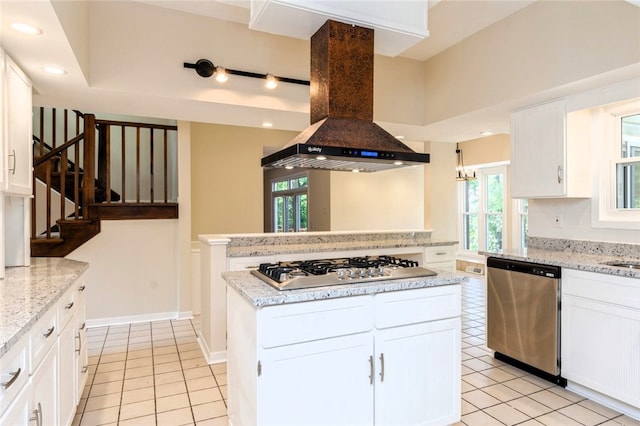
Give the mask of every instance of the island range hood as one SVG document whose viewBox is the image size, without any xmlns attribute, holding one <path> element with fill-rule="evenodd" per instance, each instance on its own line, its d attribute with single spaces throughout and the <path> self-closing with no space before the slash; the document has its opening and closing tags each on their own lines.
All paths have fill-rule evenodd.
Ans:
<svg viewBox="0 0 640 426">
<path fill-rule="evenodd" d="M 335 21 L 329 19 L 311 38 L 310 126 L 279 151 L 261 159 L 262 166 L 272 168 L 307 168 L 346 171 L 372 172 L 414 165 L 429 163 L 429 154 L 417 153 L 373 122 L 373 84 L 374 30 Z"/>
</svg>

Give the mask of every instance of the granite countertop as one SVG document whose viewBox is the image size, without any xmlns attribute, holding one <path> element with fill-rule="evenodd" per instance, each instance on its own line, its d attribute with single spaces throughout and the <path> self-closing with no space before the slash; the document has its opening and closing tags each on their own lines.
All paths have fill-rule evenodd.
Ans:
<svg viewBox="0 0 640 426">
<path fill-rule="evenodd" d="M 62 295 L 81 275 L 89 267 L 88 263 L 58 258 L 31 258 L 31 266 L 25 267 L 9 267 L 5 269 L 5 278 L 0 281 L 0 357 L 4 355 L 37 321 Z"/>
<path fill-rule="evenodd" d="M 304 289 L 279 291 L 268 285 L 246 271 L 234 272 L 226 272 L 222 274 L 228 285 L 236 290 L 247 300 L 256 307 L 318 300 L 405 290 L 437 286 L 459 284 L 469 279 L 465 276 L 457 273 L 451 273 L 439 270 L 437 276 L 416 278 L 401 279 L 355 284 L 336 285 Z"/>
<path fill-rule="evenodd" d="M 621 262 L 640 263 L 640 252 L 636 252 L 636 257 L 628 253 L 592 253 L 567 249 L 560 250 L 554 249 L 529 248 L 527 249 L 515 249 L 505 250 L 499 253 L 485 252 L 478 252 L 484 255 L 514 260 L 518 260 L 542 264 L 558 266 L 564 268 L 573 269 L 640 279 L 640 269 L 635 269 L 611 266 L 603 263 L 610 262 Z"/>
<path fill-rule="evenodd" d="M 314 253 L 356 250 L 370 250 L 393 248 L 409 248 L 435 246 L 456 245 L 458 241 L 432 240 L 430 230 L 401 230 L 397 231 L 310 232 L 298 233 L 274 233 L 252 234 L 214 235 L 200 235 L 198 240 L 210 244 L 227 244 L 227 257 L 267 256 L 277 254 L 302 253 Z"/>
</svg>

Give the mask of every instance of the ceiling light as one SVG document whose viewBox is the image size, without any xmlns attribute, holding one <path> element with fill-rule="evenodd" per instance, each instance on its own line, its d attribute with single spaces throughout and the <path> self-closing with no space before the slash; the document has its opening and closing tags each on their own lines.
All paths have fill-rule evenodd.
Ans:
<svg viewBox="0 0 640 426">
<path fill-rule="evenodd" d="M 353 169 L 352 172 L 354 173 L 358 173 L 361 171 L 358 169 Z"/>
<path fill-rule="evenodd" d="M 326 160 L 326 157 L 324 156 L 317 156 L 316 159 L 322 161 L 322 160 Z"/>
<path fill-rule="evenodd" d="M 396 136 L 395 137 L 395 138 L 401 140 L 405 138 L 406 137 L 402 135 L 398 135 Z"/>
<path fill-rule="evenodd" d="M 30 35 L 39 35 L 43 33 L 42 29 L 25 23 L 19 22 L 15 22 L 11 24 L 11 28 L 19 32 Z"/>
<path fill-rule="evenodd" d="M 270 122 L 263 122 L 262 125 L 264 127 L 271 127 L 274 125 Z"/>
<path fill-rule="evenodd" d="M 397 166 L 403 165 L 403 162 L 401 161 L 395 161 L 393 164 Z"/>
<path fill-rule="evenodd" d="M 217 66 L 214 73 L 216 81 L 221 82 L 225 82 L 228 80 L 228 76 L 226 72 L 225 68 L 221 67 L 222 66 Z"/>
<path fill-rule="evenodd" d="M 284 167 L 286 168 L 284 169 L 290 170 L 294 169 L 294 166 L 290 165 L 288 165 Z"/>
<path fill-rule="evenodd" d="M 275 89 L 277 86 L 277 81 L 274 75 L 270 74 L 267 74 L 266 78 L 266 82 L 265 86 L 269 89 Z"/>
<path fill-rule="evenodd" d="M 457 165 L 456 170 L 456 181 L 466 181 L 473 180 L 477 179 L 475 170 L 472 175 L 467 172 L 464 167 L 462 150 L 460 149 L 458 144 L 456 144 Z"/>
<path fill-rule="evenodd" d="M 67 71 L 61 68 L 53 66 L 47 66 L 43 68 L 46 72 L 57 75 L 62 75 L 67 74 Z"/>
<path fill-rule="evenodd" d="M 484 131 L 480 132 L 480 135 L 483 136 L 490 136 L 494 134 L 494 132 L 489 130 L 488 131 Z"/>
</svg>

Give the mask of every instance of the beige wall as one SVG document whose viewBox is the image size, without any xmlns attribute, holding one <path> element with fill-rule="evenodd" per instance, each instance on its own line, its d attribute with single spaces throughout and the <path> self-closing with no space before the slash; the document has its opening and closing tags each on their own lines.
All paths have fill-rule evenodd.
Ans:
<svg viewBox="0 0 640 426">
<path fill-rule="evenodd" d="M 640 8 L 621 0 L 608 1 L 539 1 L 466 39 L 425 62 L 425 123 L 432 123 L 520 98 L 539 94 L 544 91 L 640 62 Z"/>
<path fill-rule="evenodd" d="M 459 143 L 459 146 L 463 153 L 463 157 L 465 166 L 492 163 L 506 161 L 510 161 L 510 135 L 506 134 L 495 135 L 466 141 Z"/>
<path fill-rule="evenodd" d="M 263 155 L 263 146 L 281 147 L 294 137 L 297 132 L 197 123 L 191 123 L 191 216 L 192 220 L 191 233 L 192 240 L 197 240 L 197 234 L 263 232 L 263 170 L 259 163 Z"/>
<path fill-rule="evenodd" d="M 425 191 L 425 199 L 429 199 L 430 221 L 428 228 L 433 230 L 432 236 L 436 239 L 457 240 L 457 189 L 455 177 L 456 158 L 455 149 L 455 144 L 430 142 L 430 173 L 429 186 Z"/>
</svg>

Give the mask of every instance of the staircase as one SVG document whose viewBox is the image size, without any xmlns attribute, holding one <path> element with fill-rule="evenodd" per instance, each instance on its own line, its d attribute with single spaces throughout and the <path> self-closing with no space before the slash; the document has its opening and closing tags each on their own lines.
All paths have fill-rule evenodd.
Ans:
<svg viewBox="0 0 640 426">
<path fill-rule="evenodd" d="M 176 185 L 177 126 L 97 119 L 93 114 L 43 107 L 34 109 L 34 158 L 31 251 L 32 257 L 64 257 L 100 232 L 100 220 L 143 219 L 169 219 L 178 217 Z M 163 194 L 158 200 L 157 192 Z"/>
</svg>

